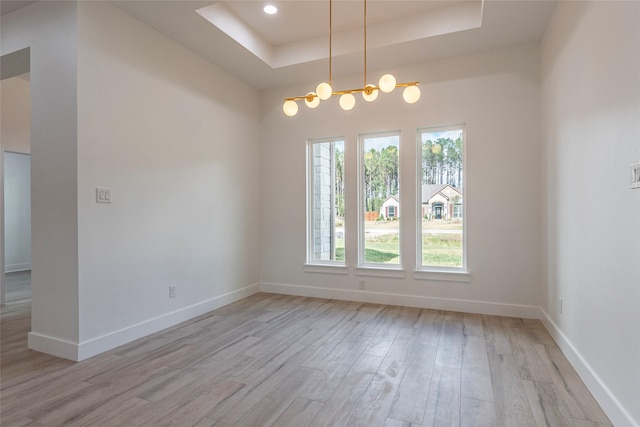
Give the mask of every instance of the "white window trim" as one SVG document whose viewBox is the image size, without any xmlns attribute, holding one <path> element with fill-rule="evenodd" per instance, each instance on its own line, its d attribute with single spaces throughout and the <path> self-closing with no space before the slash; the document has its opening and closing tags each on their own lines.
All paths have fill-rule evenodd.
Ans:
<svg viewBox="0 0 640 427">
<path fill-rule="evenodd" d="M 342 275 L 349 275 L 349 269 L 347 265 L 336 265 L 334 260 L 329 264 L 321 264 L 317 262 L 313 264 L 304 264 L 303 271 L 307 273 L 337 274 Z"/>
<path fill-rule="evenodd" d="M 358 263 L 355 271 L 356 275 L 370 275 L 388 277 L 404 277 L 402 250 L 402 218 L 399 223 L 399 251 L 398 264 L 368 263 L 365 262 L 365 223 L 364 189 L 365 185 L 363 177 L 364 173 L 364 139 L 368 137 L 374 137 L 397 136 L 399 141 L 398 148 L 399 161 L 400 159 L 400 148 L 401 130 L 389 131 L 358 134 L 358 149 L 357 175 L 358 187 L 357 223 L 358 239 Z M 399 206 L 402 205 L 401 187 L 402 183 L 399 179 L 398 188 Z M 384 273 L 385 270 L 389 270 L 389 276 Z M 402 272 L 401 276 L 396 275 L 398 271 Z M 399 176 L 400 178 L 401 169 L 399 169 Z"/>
<path fill-rule="evenodd" d="M 312 147 L 314 143 L 340 142 L 344 142 L 346 138 L 337 136 L 336 137 L 318 138 L 311 138 L 307 139 L 306 150 L 306 205 L 307 209 L 306 222 L 306 261 L 304 268 L 304 272 L 327 273 L 335 273 L 344 269 L 344 273 L 341 272 L 336 274 L 348 274 L 348 270 L 346 266 L 346 249 L 345 252 L 345 260 L 315 260 L 312 258 L 313 254 L 313 233 L 312 229 L 313 219 L 313 181 L 312 177 L 313 167 L 313 152 Z M 346 240 L 346 223 L 344 226 L 344 234 Z M 337 268 L 339 270 L 333 271 Z"/>
<path fill-rule="evenodd" d="M 417 129 L 416 138 L 416 195 L 417 207 L 416 228 L 417 232 L 416 247 L 416 268 L 413 273 L 413 278 L 421 280 L 435 280 L 465 282 L 470 282 L 471 275 L 467 267 L 467 208 L 468 204 L 467 189 L 467 151 L 466 147 L 467 141 L 467 132 L 465 123 L 451 125 L 422 127 Z M 463 241 L 463 266 L 457 268 L 422 265 L 422 153 L 422 147 L 421 134 L 428 132 L 441 132 L 462 129 L 463 154 L 463 174 L 464 184 L 462 189 Z"/>
<path fill-rule="evenodd" d="M 447 269 L 444 267 L 436 269 L 416 269 L 413 273 L 413 279 L 420 280 L 442 281 L 471 282 L 471 275 L 468 271 L 461 269 Z"/>
<path fill-rule="evenodd" d="M 382 277 L 393 278 L 405 278 L 405 271 L 401 266 L 391 267 L 386 264 L 368 264 L 365 266 L 357 267 L 353 270 L 356 276 Z"/>
</svg>

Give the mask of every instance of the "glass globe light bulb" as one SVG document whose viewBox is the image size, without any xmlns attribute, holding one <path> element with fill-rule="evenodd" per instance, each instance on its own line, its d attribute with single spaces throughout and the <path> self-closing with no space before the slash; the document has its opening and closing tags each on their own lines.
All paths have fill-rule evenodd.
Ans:
<svg viewBox="0 0 640 427">
<path fill-rule="evenodd" d="M 316 88 L 316 95 L 317 93 L 319 99 L 322 100 L 326 100 L 330 98 L 332 94 L 333 89 L 332 89 L 331 85 L 325 82 L 321 82 Z"/>
<path fill-rule="evenodd" d="M 388 93 L 394 90 L 396 86 L 396 80 L 394 76 L 390 74 L 386 74 L 381 77 L 379 81 L 379 85 L 378 85 L 381 91 L 385 93 Z"/>
<path fill-rule="evenodd" d="M 298 106 L 296 102 L 291 100 L 289 100 L 284 102 L 283 107 L 283 111 L 287 116 L 291 117 L 296 115 L 298 111 Z"/>
<path fill-rule="evenodd" d="M 350 93 L 346 93 L 341 96 L 339 102 L 340 105 L 343 110 L 351 110 L 355 105 L 355 97 Z"/>
<path fill-rule="evenodd" d="M 378 89 L 375 89 L 374 90 L 375 86 L 371 84 L 366 84 L 365 89 L 362 93 L 364 100 L 370 102 L 375 100 L 378 96 Z"/>
<path fill-rule="evenodd" d="M 408 86 L 404 89 L 403 94 L 403 98 L 407 103 L 412 104 L 418 101 L 420 97 L 421 93 L 419 87 L 414 85 L 412 86 Z"/>
<path fill-rule="evenodd" d="M 306 95 L 305 101 L 306 105 L 310 108 L 315 108 L 319 105 L 320 101 L 319 97 L 313 92 L 311 92 Z"/>
</svg>

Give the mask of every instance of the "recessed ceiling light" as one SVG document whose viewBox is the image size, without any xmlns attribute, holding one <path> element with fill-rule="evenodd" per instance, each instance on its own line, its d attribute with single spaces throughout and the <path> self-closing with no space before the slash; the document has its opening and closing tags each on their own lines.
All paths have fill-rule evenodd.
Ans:
<svg viewBox="0 0 640 427">
<path fill-rule="evenodd" d="M 276 14 L 278 12 L 278 8 L 275 5 L 271 4 L 266 4 L 263 9 L 266 14 L 272 15 Z"/>
</svg>

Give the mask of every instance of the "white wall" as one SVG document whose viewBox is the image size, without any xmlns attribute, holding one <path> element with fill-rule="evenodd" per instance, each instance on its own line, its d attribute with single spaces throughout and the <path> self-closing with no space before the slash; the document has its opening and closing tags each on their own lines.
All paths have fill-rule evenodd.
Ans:
<svg viewBox="0 0 640 427">
<path fill-rule="evenodd" d="M 4 246 L 5 272 L 11 272 L 27 270 L 31 269 L 31 204 L 30 189 L 31 185 L 30 164 L 30 155 L 21 153 L 4 152 L 4 219 L 5 223 Z"/>
<path fill-rule="evenodd" d="M 546 262 L 545 308 L 565 350 L 616 426 L 640 425 L 640 190 L 630 190 L 630 164 L 640 159 L 640 2 L 559 2 L 546 32 L 541 49 L 542 111 L 542 137 L 545 147 L 543 169 L 545 201 L 546 235 L 548 250 Z M 558 298 L 564 298 L 562 315 L 558 309 Z"/>
<path fill-rule="evenodd" d="M 297 116 L 290 118 L 282 114 L 282 98 L 306 93 L 318 83 L 267 92 L 263 97 L 262 135 L 263 145 L 262 178 L 262 231 L 261 280 L 266 290 L 361 299 L 530 316 L 535 316 L 540 302 L 540 188 L 538 46 L 532 45 L 468 56 L 453 58 L 390 71 L 401 81 L 421 80 L 422 97 L 416 105 L 403 103 L 401 91 L 380 95 L 374 103 L 365 106 L 359 95 L 356 107 L 350 112 L 341 111 L 335 98 L 312 111 L 302 104 Z M 416 257 L 416 184 L 414 180 L 416 165 L 416 129 L 420 127 L 446 125 L 466 122 L 467 142 L 466 198 L 468 237 L 468 265 L 471 275 L 471 283 L 413 280 L 412 275 Z M 365 278 L 368 293 L 359 292 L 353 270 L 357 258 L 356 213 L 356 146 L 358 133 L 399 130 L 401 134 L 401 172 L 400 195 L 404 205 L 401 216 L 403 261 L 406 273 L 405 279 Z M 347 210 L 346 215 L 346 235 L 348 275 L 305 273 L 305 145 L 307 138 L 345 136 Z M 361 86 L 361 75 L 333 82 L 336 89 Z M 369 72 L 374 80 L 382 74 Z M 406 299 L 397 295 L 420 296 Z"/>
<path fill-rule="evenodd" d="M 235 298 L 258 290 L 259 272 L 259 211 L 255 203 L 259 198 L 260 145 L 258 92 L 106 2 L 79 2 L 78 42 L 78 187 L 80 311 L 80 352 L 83 357 L 216 307 Z M 95 187 L 112 188 L 112 204 L 95 204 Z M 169 284 L 177 284 L 177 298 L 168 299 Z"/>
<path fill-rule="evenodd" d="M 77 142 L 76 41 L 77 19 L 75 2 L 38 2 L 4 16 L 1 23 L 1 55 L 30 47 L 31 59 L 31 99 L 32 235 L 34 243 L 32 249 L 32 331 L 29 337 L 29 347 L 43 349 L 43 342 L 63 343 L 52 351 L 71 357 L 64 351 L 65 343 L 75 343 L 78 339 L 78 321 L 77 190 L 77 171 L 76 150 Z"/>
<path fill-rule="evenodd" d="M 30 154 L 31 125 L 30 105 L 30 83 L 25 77 L 14 77 L 0 81 L 0 91 L 1 115 L 0 137 L 3 151 L 7 151 Z"/>
<path fill-rule="evenodd" d="M 259 212 L 254 203 L 259 199 L 259 97 L 257 92 L 110 5 L 102 2 L 39 2 L 2 17 L 2 54 L 31 47 L 33 271 L 32 330 L 29 336 L 29 347 L 72 359 L 82 359 L 247 295 L 258 290 Z M 112 188 L 113 204 L 95 205 L 95 187 Z M 168 284 L 178 284 L 178 298 L 168 299 Z"/>
</svg>

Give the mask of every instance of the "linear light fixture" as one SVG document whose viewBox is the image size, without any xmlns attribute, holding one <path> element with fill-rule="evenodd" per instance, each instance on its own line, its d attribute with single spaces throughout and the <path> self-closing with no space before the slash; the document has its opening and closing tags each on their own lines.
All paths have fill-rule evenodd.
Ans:
<svg viewBox="0 0 640 427">
<path fill-rule="evenodd" d="M 288 116 L 295 116 L 298 111 L 298 106 L 297 101 L 304 100 L 306 105 L 310 108 L 315 108 L 323 101 L 330 99 L 334 95 L 340 95 L 339 105 L 345 110 L 350 110 L 355 106 L 356 100 L 352 93 L 362 93 L 364 100 L 370 102 L 377 99 L 379 91 L 386 93 L 390 93 L 397 87 L 404 87 L 403 98 L 407 103 L 412 104 L 419 100 L 421 94 L 418 81 L 402 83 L 397 83 L 395 77 L 390 74 L 385 74 L 380 78 L 377 86 L 372 84 L 367 84 L 367 0 L 364 0 L 364 71 L 363 86 L 359 88 L 343 90 L 334 90 L 332 87 L 332 0 L 329 0 L 329 81 L 318 84 L 315 92 L 310 92 L 304 96 L 289 97 L 284 99 L 283 112 Z"/>
</svg>

